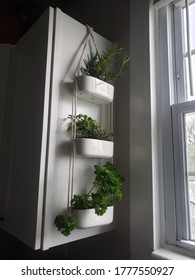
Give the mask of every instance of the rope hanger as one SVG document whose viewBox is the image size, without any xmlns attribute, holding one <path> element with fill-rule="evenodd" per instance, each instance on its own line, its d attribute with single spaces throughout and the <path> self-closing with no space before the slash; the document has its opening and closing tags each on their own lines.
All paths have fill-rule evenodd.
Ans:
<svg viewBox="0 0 195 280">
<path fill-rule="evenodd" d="M 88 42 L 89 44 L 90 38 L 91 36 L 92 40 L 92 41 L 96 50 L 96 52 L 98 56 L 99 57 L 100 57 L 99 50 L 98 52 L 97 46 L 95 42 L 95 40 L 93 34 L 93 28 L 88 25 L 86 25 L 87 30 L 87 34 L 83 49 L 78 63 L 74 74 L 73 77 L 74 80 L 78 75 L 81 64 L 82 59 L 87 45 Z"/>
<path fill-rule="evenodd" d="M 90 41 L 90 37 L 91 38 L 97 53 L 98 57 L 100 57 L 99 51 L 98 51 L 93 34 L 93 28 L 88 25 L 86 25 L 87 31 L 86 39 L 85 40 L 81 55 L 78 62 L 76 69 L 72 78 L 74 83 L 72 98 L 72 123 L 71 127 L 72 145 L 72 150 L 70 155 L 69 166 L 68 190 L 68 201 L 67 203 L 69 212 L 71 209 L 71 200 L 73 197 L 74 175 L 75 163 L 76 147 L 75 143 L 76 135 L 76 124 L 77 106 L 78 86 L 77 79 L 76 79 L 78 75 L 85 50 L 87 45 Z"/>
</svg>

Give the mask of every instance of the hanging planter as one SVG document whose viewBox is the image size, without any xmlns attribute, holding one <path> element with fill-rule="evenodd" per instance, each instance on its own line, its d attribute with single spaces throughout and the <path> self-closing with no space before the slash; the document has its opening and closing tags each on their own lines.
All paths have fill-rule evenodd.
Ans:
<svg viewBox="0 0 195 280">
<path fill-rule="evenodd" d="M 112 158 L 113 156 L 114 144 L 111 140 L 112 135 L 111 134 L 107 129 L 101 129 L 101 127 L 99 123 L 95 120 L 88 116 L 87 115 L 79 114 L 74 118 L 71 116 L 68 117 L 73 121 L 69 127 L 69 130 L 72 126 L 72 124 L 77 126 L 76 127 L 76 136 L 75 140 L 76 150 L 76 154 L 79 156 L 87 157 L 102 158 Z"/>
<path fill-rule="evenodd" d="M 100 104 L 112 103 L 114 96 L 114 87 L 111 83 L 121 77 L 127 67 L 127 64 L 129 60 L 129 56 L 124 52 L 122 47 L 119 47 L 118 43 L 113 43 L 111 48 L 104 51 L 100 54 L 98 50 L 92 33 L 92 29 L 87 25 L 88 33 L 84 46 L 83 51 L 77 66 L 74 76 L 74 78 L 77 84 L 77 95 L 79 96 L 77 97 Z M 80 67 L 85 48 L 89 41 L 90 35 L 95 47 L 96 52 L 91 51 L 87 58 L 83 60 L 85 65 L 81 66 Z M 78 75 L 80 70 L 81 74 L 82 75 Z"/>
<path fill-rule="evenodd" d="M 109 206 L 107 209 L 107 210 L 104 215 L 100 216 L 96 215 L 94 207 L 93 209 L 91 209 L 73 210 L 72 214 L 75 219 L 77 222 L 77 228 L 79 229 L 83 229 L 98 226 L 107 225 L 113 222 L 114 208 L 113 206 Z"/>
<path fill-rule="evenodd" d="M 72 120 L 69 128 L 72 132 L 72 153 L 70 154 L 69 169 L 68 196 L 68 206 L 66 215 L 57 215 L 53 223 L 61 233 L 66 236 L 70 235 L 75 228 L 87 228 L 109 224 L 113 222 L 114 205 L 122 200 L 121 186 L 124 179 L 112 163 L 108 161 L 104 166 L 94 165 L 95 180 L 91 189 L 88 193 L 81 195 L 73 195 L 73 191 L 74 167 L 75 155 L 87 157 L 109 158 L 113 156 L 114 143 L 111 140 L 113 135 L 107 130 L 101 128 L 97 121 L 83 114 L 76 115 L 77 107 L 77 97 L 100 104 L 112 103 L 114 96 L 114 87 L 110 83 L 120 77 L 126 68 L 129 58 L 126 53 L 122 54 L 122 49 L 115 42 L 110 49 L 108 49 L 100 55 L 94 40 L 91 27 L 87 26 L 88 31 L 83 50 L 73 77 L 74 81 L 74 88 L 72 98 L 72 114 L 68 118 Z M 96 51 L 95 53 L 91 52 L 84 61 L 84 65 L 82 67 L 82 58 L 87 44 L 91 35 Z M 116 67 L 113 68 L 113 61 Z M 117 69 L 113 73 L 112 69 Z"/>
<path fill-rule="evenodd" d="M 89 157 L 108 158 L 112 158 L 113 156 L 114 143 L 110 141 L 100 140 L 96 139 L 78 138 L 75 140 L 76 148 L 76 153 L 78 156 Z"/>
<path fill-rule="evenodd" d="M 101 104 L 105 104 L 110 103 L 113 101 L 114 95 L 114 86 L 99 79 L 91 76 L 82 75 L 84 76 L 81 76 L 77 77 L 78 91 L 78 97 L 87 101 L 96 102 L 94 103 Z"/>
<path fill-rule="evenodd" d="M 95 165 L 95 180 L 92 188 L 87 194 L 81 195 L 74 195 L 71 201 L 71 211 L 67 216 L 60 215 L 56 216 L 54 223 L 57 228 L 63 235 L 67 236 L 71 233 L 73 229 L 78 228 L 85 228 L 109 224 L 113 221 L 113 213 L 114 209 L 113 205 L 121 201 L 122 197 L 121 188 L 122 183 L 124 180 L 123 176 L 121 175 L 113 164 L 108 162 L 103 166 Z"/>
</svg>

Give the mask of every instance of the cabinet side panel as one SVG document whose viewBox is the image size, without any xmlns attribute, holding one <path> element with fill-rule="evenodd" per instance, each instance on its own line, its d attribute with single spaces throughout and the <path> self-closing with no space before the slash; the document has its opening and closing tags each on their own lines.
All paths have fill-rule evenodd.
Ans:
<svg viewBox="0 0 195 280">
<path fill-rule="evenodd" d="M 68 190 L 69 168 L 69 160 L 71 152 L 71 136 L 67 129 L 68 122 L 66 118 L 72 113 L 73 76 L 83 49 L 83 44 L 86 34 L 86 27 L 64 13 L 57 9 L 56 12 L 55 38 L 53 64 L 51 104 L 50 128 L 46 187 L 45 200 L 45 211 L 42 249 L 47 249 L 51 247 L 66 243 L 98 234 L 108 231 L 114 228 L 114 224 L 106 226 L 102 226 L 81 230 L 74 230 L 68 238 L 59 233 L 54 225 L 55 216 L 63 213 L 67 210 L 68 204 Z M 94 165 L 99 163 L 99 159 L 77 157 L 75 161 L 74 186 L 74 194 L 82 194 L 91 189 L 94 178 Z M 104 122 L 104 127 L 110 127 L 110 114 L 111 106 L 103 106 L 78 99 L 77 106 L 77 114 L 81 113 L 86 114 L 100 122 L 102 121 L 102 115 L 105 117 Z M 99 50 L 105 49 L 110 47 L 111 43 L 100 35 L 94 33 L 96 43 Z M 85 59 L 89 53 L 89 45 L 87 45 L 84 55 Z M 102 114 L 102 109 L 105 112 Z"/>
<path fill-rule="evenodd" d="M 7 204 L 6 207 L 6 214 L 4 220 L 4 228 L 13 235 L 34 249 L 40 248 L 43 199 L 44 183 L 44 175 L 47 133 L 47 124 L 49 96 L 50 89 L 48 85 L 50 81 L 50 70 L 52 41 L 53 19 L 53 9 L 48 9 L 42 16 L 20 40 L 15 47 L 15 66 L 17 69 L 17 77 L 14 86 L 14 90 L 10 94 L 15 94 L 16 98 L 16 102 L 12 118 L 13 122 L 12 141 L 10 159 L 10 168 Z"/>
</svg>

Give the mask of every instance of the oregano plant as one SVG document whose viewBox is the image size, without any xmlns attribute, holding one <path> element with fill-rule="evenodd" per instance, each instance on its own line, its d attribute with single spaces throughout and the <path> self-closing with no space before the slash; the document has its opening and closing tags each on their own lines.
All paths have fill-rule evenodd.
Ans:
<svg viewBox="0 0 195 280">
<path fill-rule="evenodd" d="M 68 116 L 68 117 L 73 123 L 73 125 L 76 124 L 76 137 L 79 138 L 91 138 L 95 139 L 111 141 L 112 134 L 106 129 L 102 129 L 100 125 L 96 120 L 85 114 L 79 114 L 74 117 L 71 115 Z M 71 128 L 72 124 L 72 122 L 68 128 L 69 131 Z"/>
</svg>

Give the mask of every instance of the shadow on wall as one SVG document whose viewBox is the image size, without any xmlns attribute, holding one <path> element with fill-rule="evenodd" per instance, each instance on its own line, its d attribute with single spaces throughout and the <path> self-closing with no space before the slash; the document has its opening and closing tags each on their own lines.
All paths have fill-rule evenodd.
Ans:
<svg viewBox="0 0 195 280">
<path fill-rule="evenodd" d="M 34 250 L 30 248 L 15 238 L 1 230 L 0 231 L 0 260 L 50 260 L 54 259 L 61 260 L 85 260 L 89 259 L 94 260 L 110 260 L 121 259 L 119 254 L 115 251 L 115 232 L 111 232 L 102 234 L 98 236 L 88 238 L 68 244 L 58 246 L 45 251 L 39 250 Z M 95 242 L 100 242 L 101 246 L 94 247 Z"/>
</svg>

